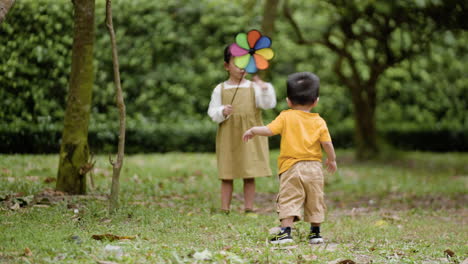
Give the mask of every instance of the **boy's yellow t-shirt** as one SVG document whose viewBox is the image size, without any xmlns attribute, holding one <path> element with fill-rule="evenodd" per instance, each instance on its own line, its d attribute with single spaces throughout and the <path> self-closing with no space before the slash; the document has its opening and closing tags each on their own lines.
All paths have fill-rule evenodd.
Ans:
<svg viewBox="0 0 468 264">
<path fill-rule="evenodd" d="M 272 131 L 273 135 L 281 134 L 280 154 L 278 158 L 278 174 L 280 174 L 287 170 L 298 161 L 313 160 L 322 161 L 322 152 L 320 142 L 331 142 L 331 139 L 325 120 L 316 113 L 311 113 L 298 110 L 289 109 L 281 112 L 267 127 Z"/>
</svg>

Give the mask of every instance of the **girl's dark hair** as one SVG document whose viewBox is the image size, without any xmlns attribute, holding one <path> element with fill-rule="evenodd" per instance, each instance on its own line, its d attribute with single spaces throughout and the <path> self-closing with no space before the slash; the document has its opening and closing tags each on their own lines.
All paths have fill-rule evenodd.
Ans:
<svg viewBox="0 0 468 264">
<path fill-rule="evenodd" d="M 300 73 L 295 73 L 288 76 L 287 85 L 287 96 L 292 103 L 296 105 L 308 105 L 312 104 L 316 101 L 319 96 L 320 80 L 315 74 L 308 72 L 298 72 Z"/>
<path fill-rule="evenodd" d="M 224 52 L 224 61 L 227 63 L 229 63 L 232 56 L 231 52 L 230 51 L 230 45 L 229 45 L 225 47 Z"/>
</svg>

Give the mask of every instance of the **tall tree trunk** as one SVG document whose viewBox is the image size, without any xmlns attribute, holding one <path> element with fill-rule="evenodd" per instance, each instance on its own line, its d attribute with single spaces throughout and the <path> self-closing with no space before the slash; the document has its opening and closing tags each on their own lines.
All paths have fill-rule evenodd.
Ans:
<svg viewBox="0 0 468 264">
<path fill-rule="evenodd" d="M 125 135 L 125 128 L 126 112 L 121 85 L 119 68 L 118 53 L 112 17 L 112 5 L 111 0 L 106 0 L 106 24 L 110 36 L 112 48 L 112 53 L 114 77 L 114 82 L 116 89 L 116 100 L 117 106 L 119 110 L 119 138 L 117 160 L 116 162 L 111 161 L 113 168 L 113 173 L 111 191 L 109 207 L 109 211 L 112 213 L 114 211 L 118 208 L 118 202 L 120 183 L 119 179 L 124 157 Z"/>
<path fill-rule="evenodd" d="M 274 32 L 275 26 L 275 22 L 277 14 L 277 11 L 279 0 L 265 0 L 263 15 L 262 23 L 261 27 L 262 29 L 262 33 L 267 36 L 272 37 Z"/>
<path fill-rule="evenodd" d="M 375 101 L 376 99 L 372 92 L 368 92 L 376 89 L 374 87 L 366 87 L 362 88 L 349 89 L 352 94 L 353 108 L 354 106 L 355 132 L 356 155 L 359 160 L 366 160 L 375 157 L 379 152 L 376 127 L 375 114 Z"/>
<path fill-rule="evenodd" d="M 279 0 L 265 0 L 263 12 L 262 25 L 261 24 L 262 35 L 269 36 L 267 37 L 273 38 L 275 27 L 275 23 L 277 15 L 277 12 Z M 267 80 L 271 79 L 271 73 L 269 69 L 260 72 L 259 75 L 260 75 L 262 79 Z"/>
<path fill-rule="evenodd" d="M 60 153 L 60 157 L 57 184 L 56 189 L 73 194 L 86 194 L 86 174 L 89 170 L 89 164 L 88 129 L 91 106 L 93 82 L 94 84 L 93 49 L 95 31 L 94 30 L 94 24 L 95 0 L 74 0 L 74 37 L 72 51 L 72 64 L 69 88 Z"/>
<path fill-rule="evenodd" d="M 0 25 L 5 19 L 7 14 L 15 2 L 15 0 L 0 0 Z"/>
</svg>

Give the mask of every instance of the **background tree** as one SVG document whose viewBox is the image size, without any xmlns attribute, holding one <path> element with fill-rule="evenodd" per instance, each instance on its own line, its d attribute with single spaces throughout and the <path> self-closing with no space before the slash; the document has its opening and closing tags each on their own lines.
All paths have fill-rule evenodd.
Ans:
<svg viewBox="0 0 468 264">
<path fill-rule="evenodd" d="M 278 8 L 279 0 L 265 0 L 264 3 L 263 9 L 263 13 L 261 25 L 261 30 L 262 34 L 271 38 L 272 39 L 274 38 L 275 26 L 275 24 L 278 12 L 277 10 Z M 268 67 L 268 69 L 260 72 L 259 73 L 262 79 L 266 81 L 270 81 L 272 76 L 271 75 L 271 71 Z"/>
<path fill-rule="evenodd" d="M 74 194 L 82 194 L 86 193 L 86 173 L 90 170 L 92 165 L 88 161 L 89 157 L 88 134 L 88 127 L 91 107 L 92 91 L 94 80 L 93 53 L 94 37 L 94 20 L 95 4 L 94 0 L 74 0 L 74 32 L 72 52 L 72 63 L 63 132 L 60 150 L 60 157 L 56 189 Z"/>
<path fill-rule="evenodd" d="M 6 17 L 7 14 L 15 2 L 15 0 L 0 0 L 0 25 Z"/>
<path fill-rule="evenodd" d="M 272 37 L 273 33 L 274 35 L 276 16 L 277 18 L 277 10 L 279 2 L 279 0 L 265 0 L 263 10 L 262 24 L 261 25 L 262 34 Z"/>
<path fill-rule="evenodd" d="M 355 127 L 355 139 L 357 157 L 361 159 L 370 158 L 378 154 L 379 150 L 375 113 L 377 104 L 377 87 L 379 79 L 387 69 L 428 51 L 434 36 L 441 29 L 448 29 L 467 28 L 462 19 L 466 11 L 466 4 L 453 1 L 428 2 L 424 1 L 399 1 L 391 2 L 383 0 L 369 0 L 365 1 L 349 0 L 335 0 L 317 1 L 306 8 L 301 5 L 291 8 L 288 0 L 285 0 L 283 8 L 284 14 L 292 27 L 296 42 L 303 45 L 321 45 L 327 48 L 335 54 L 333 70 L 341 83 L 348 88 L 353 104 Z M 307 14 L 302 12 L 301 22 L 305 21 L 304 16 L 308 17 L 308 23 L 298 23 L 291 9 L 306 10 Z M 325 16 L 313 16 L 315 10 L 328 10 Z M 307 36 L 302 32 L 307 32 Z"/>
</svg>

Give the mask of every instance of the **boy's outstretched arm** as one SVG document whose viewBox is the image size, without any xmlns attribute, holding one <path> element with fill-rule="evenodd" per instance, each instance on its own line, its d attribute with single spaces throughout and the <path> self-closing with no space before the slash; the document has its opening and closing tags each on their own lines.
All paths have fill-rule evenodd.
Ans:
<svg viewBox="0 0 468 264">
<path fill-rule="evenodd" d="M 327 155 L 327 159 L 325 163 L 328 171 L 331 173 L 333 173 L 337 170 L 336 157 L 336 156 L 332 142 L 321 142 L 321 144 Z"/>
<path fill-rule="evenodd" d="M 256 126 L 258 127 L 253 127 L 249 129 L 244 133 L 243 137 L 243 141 L 246 142 L 254 137 L 254 136 L 258 135 L 263 136 L 272 136 L 273 134 L 272 132 L 268 127 L 264 126 Z"/>
</svg>

